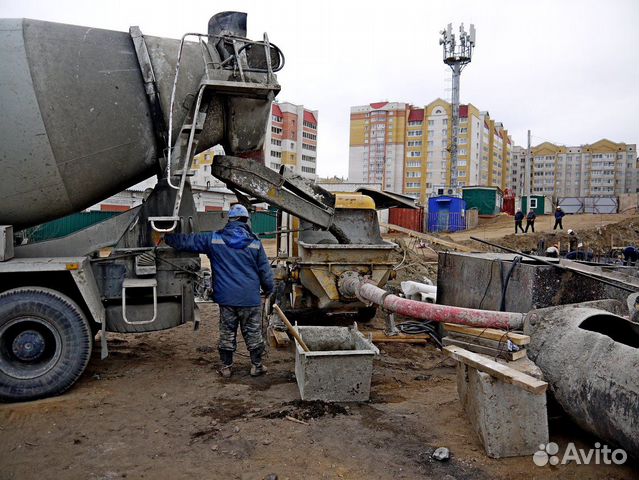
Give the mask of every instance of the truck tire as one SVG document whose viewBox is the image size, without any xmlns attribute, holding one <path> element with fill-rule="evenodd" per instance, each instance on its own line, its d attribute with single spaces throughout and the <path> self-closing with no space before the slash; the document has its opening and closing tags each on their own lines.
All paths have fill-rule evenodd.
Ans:
<svg viewBox="0 0 639 480">
<path fill-rule="evenodd" d="M 24 401 L 61 394 L 73 385 L 85 370 L 91 355 L 92 347 L 92 334 L 88 321 L 79 306 L 65 295 L 53 290 L 37 287 L 24 287 L 3 292 L 0 296 L 0 401 Z"/>
</svg>

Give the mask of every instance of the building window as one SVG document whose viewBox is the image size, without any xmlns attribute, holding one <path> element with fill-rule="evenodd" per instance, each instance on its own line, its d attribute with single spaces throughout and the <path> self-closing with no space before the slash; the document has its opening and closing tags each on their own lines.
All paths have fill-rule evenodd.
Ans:
<svg viewBox="0 0 639 480">
<path fill-rule="evenodd" d="M 315 168 L 311 167 L 302 166 L 301 168 L 302 172 L 307 173 L 315 174 L 316 170 Z"/>
<path fill-rule="evenodd" d="M 316 162 L 316 158 L 311 156 L 306 155 L 302 155 L 302 160 L 305 161 L 312 163 L 314 163 Z"/>
<path fill-rule="evenodd" d="M 271 151 L 270 154 L 271 157 L 277 158 L 281 158 L 282 156 L 282 152 L 275 151 Z"/>
<path fill-rule="evenodd" d="M 271 131 L 275 134 L 280 134 L 282 133 L 282 129 L 278 127 L 272 126 Z"/>
<path fill-rule="evenodd" d="M 311 129 L 317 129 L 317 125 L 307 121 L 303 121 L 303 126 L 307 127 Z"/>
<path fill-rule="evenodd" d="M 272 145 L 281 146 L 281 140 L 277 139 L 273 139 L 272 137 L 271 142 Z"/>
<path fill-rule="evenodd" d="M 423 122 L 421 121 L 409 121 L 408 124 L 410 126 L 422 126 L 423 124 Z"/>
<path fill-rule="evenodd" d="M 303 132 L 303 138 L 306 138 L 312 140 L 316 140 L 317 138 L 317 136 L 316 135 L 305 132 Z"/>
<path fill-rule="evenodd" d="M 316 146 L 304 143 L 302 143 L 302 148 L 308 150 L 312 151 L 316 151 Z"/>
<path fill-rule="evenodd" d="M 423 136 L 422 135 L 422 131 L 418 130 L 409 130 L 408 132 L 408 136 L 411 137 Z"/>
<path fill-rule="evenodd" d="M 421 152 L 419 151 L 413 151 L 409 152 L 409 157 L 415 158 L 416 157 L 421 157 Z"/>
<path fill-rule="evenodd" d="M 276 122 L 282 122 L 283 120 L 283 118 L 279 116 L 275 115 L 273 115 L 272 118 L 273 121 Z"/>
</svg>

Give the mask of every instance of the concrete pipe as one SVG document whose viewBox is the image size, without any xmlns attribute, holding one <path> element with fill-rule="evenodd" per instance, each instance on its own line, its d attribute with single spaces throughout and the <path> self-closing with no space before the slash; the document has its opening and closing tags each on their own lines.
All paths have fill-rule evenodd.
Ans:
<svg viewBox="0 0 639 480">
<path fill-rule="evenodd" d="M 522 329 L 524 315 L 520 313 L 488 311 L 427 303 L 401 298 L 369 283 L 364 282 L 360 279 L 353 278 L 343 283 L 341 290 L 346 295 L 355 295 L 363 302 L 377 304 L 389 311 L 413 318 L 438 322 L 452 323 L 483 328 L 494 328 L 510 330 Z"/>
<path fill-rule="evenodd" d="M 565 411 L 578 425 L 606 441 L 624 448 L 630 456 L 639 457 L 639 324 L 597 308 L 585 308 L 575 304 L 536 310 L 526 315 L 524 332 L 532 338 L 528 350 L 529 356 L 541 369 L 553 395 Z"/>
</svg>

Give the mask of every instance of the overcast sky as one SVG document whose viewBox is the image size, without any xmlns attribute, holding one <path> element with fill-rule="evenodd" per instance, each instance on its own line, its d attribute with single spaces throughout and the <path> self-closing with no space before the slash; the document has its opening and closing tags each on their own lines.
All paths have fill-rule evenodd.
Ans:
<svg viewBox="0 0 639 480">
<path fill-rule="evenodd" d="M 546 140 L 565 145 L 577 145 L 607 138 L 613 141 L 639 144 L 639 0 L 597 0 L 371 1 L 330 0 L 316 1 L 146 1 L 0 0 L 0 17 L 24 17 L 125 31 L 132 25 L 139 25 L 143 33 L 178 38 L 185 32 L 206 32 L 209 16 L 221 11 L 235 10 L 248 12 L 248 38 L 260 39 L 264 31 L 284 52 L 287 64 L 278 76 L 283 89 L 278 98 L 319 111 L 318 171 L 321 176 L 348 174 L 349 107 L 383 100 L 398 101 L 423 106 L 438 97 L 450 98 L 450 70 L 443 64 L 438 32 L 448 23 L 476 24 L 477 43 L 472 62 L 461 76 L 461 101 L 489 111 L 492 119 L 503 122 L 517 145 L 525 146 L 527 129 L 531 129 L 533 146 Z"/>
</svg>

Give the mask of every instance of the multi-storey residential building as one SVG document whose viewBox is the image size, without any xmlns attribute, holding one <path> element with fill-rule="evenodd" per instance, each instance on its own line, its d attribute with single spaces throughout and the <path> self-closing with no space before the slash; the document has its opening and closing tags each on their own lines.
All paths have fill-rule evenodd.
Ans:
<svg viewBox="0 0 639 480">
<path fill-rule="evenodd" d="M 530 190 L 532 194 L 560 197 L 569 196 L 613 196 L 639 192 L 636 144 L 617 143 L 603 139 L 593 144 L 569 147 L 556 145 L 546 142 L 532 148 L 532 156 L 530 180 Z M 525 176 L 523 170 L 524 161 L 520 160 L 517 167 L 517 172 L 510 171 L 511 187 L 519 194 L 524 192 Z M 516 147 L 520 159 L 525 155 L 525 149 Z"/>
<path fill-rule="evenodd" d="M 450 161 L 450 150 L 452 134 L 452 109 L 450 103 L 438 98 L 423 108 L 418 108 L 406 103 L 381 102 L 351 108 L 349 171 L 349 181 L 382 183 L 386 189 L 407 194 L 423 201 L 429 196 L 455 192 L 450 186 L 453 182 Z M 487 112 L 481 112 L 472 104 L 460 106 L 460 120 L 458 142 L 457 182 L 460 187 L 467 185 L 481 185 L 506 187 L 511 145 L 511 140 L 502 124 L 493 121 Z"/>
<path fill-rule="evenodd" d="M 356 183 L 381 183 L 385 189 L 399 192 L 403 191 L 403 169 L 405 140 L 408 133 L 413 141 L 418 141 L 418 136 L 406 131 L 406 126 L 409 113 L 409 105 L 405 103 L 391 102 L 381 102 L 351 108 L 349 167 L 349 181 Z"/>
<path fill-rule="evenodd" d="M 526 149 L 519 146 L 513 146 L 510 164 L 510 170 L 508 174 L 508 180 L 509 184 L 508 187 L 517 195 L 524 195 L 528 193 L 525 188 L 526 168 Z"/>
<path fill-rule="evenodd" d="M 264 149 L 266 166 L 278 171 L 281 165 L 286 165 L 301 175 L 310 178 L 316 178 L 317 172 L 317 140 L 318 112 L 304 108 L 304 106 L 285 102 L 272 104 L 272 114 L 266 134 Z"/>
</svg>

